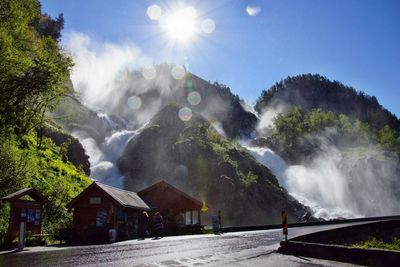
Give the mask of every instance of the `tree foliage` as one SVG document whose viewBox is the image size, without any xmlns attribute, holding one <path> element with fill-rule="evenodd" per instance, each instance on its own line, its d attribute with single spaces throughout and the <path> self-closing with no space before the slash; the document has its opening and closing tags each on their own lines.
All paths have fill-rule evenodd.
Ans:
<svg viewBox="0 0 400 267">
<path fill-rule="evenodd" d="M 58 102 L 70 89 L 67 83 L 72 62 L 70 58 L 63 53 L 57 42 L 60 37 L 64 22 L 62 14 L 55 19 L 50 18 L 47 14 L 42 14 L 39 1 L 35 0 L 1 0 L 0 5 L 0 198 L 25 187 L 34 187 L 40 191 L 49 199 L 44 216 L 44 226 L 46 232 L 52 234 L 57 228 L 66 226 L 71 220 L 71 215 L 67 212 L 65 205 L 86 186 L 90 183 L 90 179 L 65 158 L 65 148 L 62 144 L 58 146 L 48 138 L 43 137 L 40 147 L 37 141 L 42 132 L 47 120 L 46 113 L 56 107 Z M 5 234 L 9 213 L 8 206 L 3 204 L 0 208 L 0 237 Z"/>
<path fill-rule="evenodd" d="M 46 232 L 52 234 L 60 227 L 66 227 L 71 220 L 71 216 L 66 210 L 65 205 L 85 187 L 90 184 L 90 179 L 85 175 L 83 171 L 78 169 L 70 162 L 65 162 L 63 158 L 63 148 L 54 144 L 52 140 L 44 137 L 42 147 L 38 150 L 36 147 L 35 134 L 24 135 L 19 141 L 14 139 L 8 140 L 4 140 L 0 146 L 0 171 L 1 175 L 0 184 L 0 196 L 2 197 L 23 188 L 30 187 L 35 187 L 50 200 L 46 207 L 44 224 Z M 8 213 L 3 211 L 6 206 L 0 208 L 0 221 L 7 221 Z M 0 236 L 5 233 L 3 228 L 0 228 Z"/>
<path fill-rule="evenodd" d="M 352 122 L 345 114 L 336 115 L 331 112 L 325 112 L 320 109 L 313 109 L 307 112 L 300 107 L 291 107 L 286 114 L 278 114 L 275 120 L 270 142 L 283 155 L 288 159 L 295 161 L 306 157 L 315 152 L 320 146 L 321 137 L 327 138 L 334 144 L 340 147 L 358 147 L 363 146 L 376 145 L 388 151 L 400 153 L 399 133 L 394 130 L 387 125 L 378 131 L 375 131 L 366 123 L 356 120 Z"/>
<path fill-rule="evenodd" d="M 69 75 L 69 70 L 72 65 L 71 59 L 63 53 L 57 43 L 63 24 L 63 18 L 61 14 L 55 21 L 46 15 L 41 14 L 39 1 L 34 0 L 3 0 L 0 4 L 0 103 L 0 131 L 1 135 L 13 133 L 20 135 L 26 134 L 33 129 L 38 129 L 43 126 L 46 110 L 54 108 L 60 98 L 65 94 L 67 89 L 65 85 Z"/>
</svg>

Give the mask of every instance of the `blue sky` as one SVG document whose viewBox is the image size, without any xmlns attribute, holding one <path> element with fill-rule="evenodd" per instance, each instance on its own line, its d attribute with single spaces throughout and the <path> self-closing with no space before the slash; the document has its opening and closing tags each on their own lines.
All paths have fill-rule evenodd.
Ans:
<svg viewBox="0 0 400 267">
<path fill-rule="evenodd" d="M 84 0 L 42 0 L 42 10 L 53 16 L 63 13 L 65 20 L 64 37 L 76 31 L 86 35 L 98 43 L 133 44 L 156 63 L 168 61 L 179 64 L 188 63 L 191 72 L 207 80 L 220 82 L 229 86 L 232 91 L 244 99 L 253 102 L 258 98 L 262 90 L 268 88 L 276 82 L 288 76 L 306 73 L 318 73 L 330 79 L 340 81 L 370 95 L 375 95 L 381 104 L 399 117 L 400 111 L 398 100 L 400 93 L 400 1 L 344 0 L 280 0 L 272 1 L 220 0 L 176 1 Z M 148 7 L 155 4 L 159 5 L 165 13 L 175 11 L 177 7 L 192 6 L 197 12 L 198 21 L 209 18 L 215 22 L 215 29 L 211 34 L 200 33 L 190 42 L 185 45 L 170 46 L 171 39 L 156 21 L 150 20 L 146 12 Z M 256 16 L 249 16 L 245 8 L 250 5 L 261 10 Z"/>
</svg>

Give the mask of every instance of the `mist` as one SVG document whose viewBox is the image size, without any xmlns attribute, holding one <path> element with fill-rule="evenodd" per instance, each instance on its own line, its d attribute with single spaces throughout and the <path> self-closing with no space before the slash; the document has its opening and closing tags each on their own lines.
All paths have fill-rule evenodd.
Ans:
<svg viewBox="0 0 400 267">
<path fill-rule="evenodd" d="M 309 206 L 313 211 L 315 217 L 326 219 L 377 216 L 400 214 L 400 206 L 398 200 L 400 196 L 400 191 L 398 184 L 400 180 L 399 160 L 397 155 L 385 151 L 371 140 L 367 146 L 355 146 L 346 142 L 335 129 L 327 128 L 319 133 L 311 136 L 303 136 L 307 141 L 313 143 L 317 148 L 315 153 L 298 165 L 290 165 L 276 153 L 268 147 L 256 147 L 243 143 L 242 145 L 262 164 L 270 169 L 277 178 L 281 186 L 287 189 L 288 193 L 305 205 Z M 279 110 L 271 109 L 261 116 L 271 118 L 271 114 L 279 114 Z M 261 119 L 259 128 L 271 127 L 273 123 L 272 117 L 272 124 L 266 123 Z"/>
<path fill-rule="evenodd" d="M 151 59 L 145 55 L 138 47 L 130 43 L 124 44 L 100 43 L 95 41 L 87 35 L 78 32 L 74 32 L 67 35 L 65 45 L 66 51 L 70 53 L 74 61 L 74 66 L 71 73 L 71 79 L 75 90 L 79 95 L 87 106 L 95 110 L 100 110 L 109 111 L 109 104 L 113 102 L 116 98 L 109 97 L 118 95 L 116 88 L 116 77 L 124 70 L 137 68 L 141 66 L 152 64 Z"/>
<path fill-rule="evenodd" d="M 97 43 L 85 34 L 73 33 L 67 37 L 67 49 L 74 59 L 75 65 L 71 75 L 72 82 L 83 103 L 98 113 L 96 115 L 104 121 L 105 127 L 113 129 L 101 140 L 96 140 L 82 129 L 73 133 L 83 145 L 90 158 L 92 178 L 119 187 L 123 187 L 124 179 L 115 164 L 123 152 L 129 140 L 135 137 L 152 117 L 168 104 L 179 103 L 210 120 L 215 129 L 224 137 L 229 137 L 221 122 L 229 112 L 229 101 L 224 101 L 224 93 L 216 94 L 210 90 L 206 81 L 194 76 L 188 77 L 185 69 L 178 66 L 165 64 L 154 67 L 154 62 L 133 44 L 125 44 Z M 293 197 L 313 210 L 315 216 L 327 219 L 342 217 L 348 218 L 363 216 L 388 215 L 400 212 L 398 203 L 399 191 L 395 185 L 398 180 L 398 159 L 392 156 L 388 157 L 384 151 L 372 145 L 367 148 L 355 148 L 346 150 L 337 146 L 331 140 L 332 131 L 328 129 L 317 136 L 308 137 L 318 144 L 318 151 L 300 165 L 289 165 L 277 154 L 269 148 L 245 146 L 257 160 L 270 169 L 277 177 L 280 183 Z M 266 135 L 273 125 L 274 119 L 279 113 L 286 112 L 288 107 L 280 102 L 270 106 L 259 116 L 250 105 L 242 101 L 242 107 L 259 118 L 258 133 Z M 187 88 L 189 78 L 192 88 Z"/>
<path fill-rule="evenodd" d="M 72 84 L 83 104 L 97 113 L 101 125 L 94 125 L 95 130 L 99 128 L 108 129 L 102 135 L 102 139 L 91 135 L 82 127 L 74 131 L 74 136 L 80 140 L 90 157 L 91 169 L 91 178 L 103 181 L 109 184 L 122 187 L 124 178 L 119 172 L 115 164 L 118 159 L 122 154 L 129 140 L 161 110 L 167 105 L 177 103 L 185 108 L 185 112 L 197 112 L 210 121 L 222 136 L 227 136 L 225 117 L 229 112 L 231 99 L 227 98 L 227 94 L 209 83 L 187 72 L 185 68 L 172 64 L 162 64 L 155 66 L 153 60 L 145 54 L 135 45 L 131 43 L 123 44 L 99 43 L 83 33 L 72 33 L 67 36 L 66 49 L 72 56 L 75 64 L 71 74 Z"/>
</svg>

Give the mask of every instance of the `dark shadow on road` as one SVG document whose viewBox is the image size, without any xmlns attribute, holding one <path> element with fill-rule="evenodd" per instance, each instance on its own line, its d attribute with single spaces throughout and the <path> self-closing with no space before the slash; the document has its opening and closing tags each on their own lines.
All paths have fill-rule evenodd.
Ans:
<svg viewBox="0 0 400 267">
<path fill-rule="evenodd" d="M 263 253 L 258 255 L 247 258 L 247 260 L 257 258 L 262 256 L 266 256 L 272 254 L 272 253 L 276 253 L 277 251 L 278 250 L 274 250 L 266 253 Z"/>
<path fill-rule="evenodd" d="M 294 256 L 297 258 L 307 261 L 311 262 L 311 260 L 300 256 Z"/>
</svg>

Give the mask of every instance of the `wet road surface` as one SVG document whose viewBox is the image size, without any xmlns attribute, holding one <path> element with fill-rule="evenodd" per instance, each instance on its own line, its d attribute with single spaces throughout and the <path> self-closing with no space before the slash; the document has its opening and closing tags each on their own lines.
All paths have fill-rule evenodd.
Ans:
<svg viewBox="0 0 400 267">
<path fill-rule="evenodd" d="M 338 263 L 283 255 L 274 253 L 283 237 L 280 230 L 271 230 L 228 233 L 221 235 L 201 235 L 166 237 L 158 240 L 148 239 L 143 241 L 131 240 L 112 244 L 70 247 L 45 247 L 27 248 L 27 251 L 0 255 L 0 266 L 10 267 L 15 266 L 139 266 L 143 267 L 152 266 L 352 266 Z M 335 225 L 304 227 L 289 229 L 289 238 L 299 235 L 345 226 L 346 225 Z"/>
</svg>

